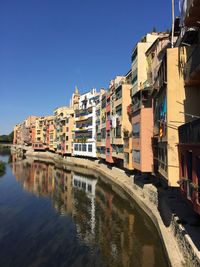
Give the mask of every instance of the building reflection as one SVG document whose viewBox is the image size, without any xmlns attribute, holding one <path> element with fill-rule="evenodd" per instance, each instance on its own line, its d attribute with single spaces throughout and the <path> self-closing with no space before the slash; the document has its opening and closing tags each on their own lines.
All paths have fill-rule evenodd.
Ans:
<svg viewBox="0 0 200 267">
<path fill-rule="evenodd" d="M 89 245 L 94 243 L 95 241 L 95 193 L 97 180 L 93 177 L 85 176 L 82 175 L 77 173 L 73 173 L 72 175 L 73 177 L 73 181 L 72 186 L 73 184 L 74 210 L 73 217 L 76 223 L 77 230 L 78 234 L 81 239 L 82 240 Z"/>
<path fill-rule="evenodd" d="M 137 212 L 130 206 L 129 201 L 125 200 L 113 191 L 112 187 L 107 185 L 103 181 L 75 172 L 56 168 L 53 164 L 49 164 L 37 161 L 22 160 L 13 162 L 12 166 L 12 170 L 17 180 L 23 187 L 27 191 L 36 195 L 51 198 L 53 207 L 62 215 L 68 215 L 72 217 L 77 229 L 77 235 L 80 241 L 93 248 L 98 248 L 101 254 L 103 261 L 105 261 L 107 266 L 155 266 L 156 258 L 160 248 L 155 246 L 155 239 L 156 234 L 152 232 L 145 218 Z M 147 233 L 151 233 L 148 238 Z"/>
</svg>

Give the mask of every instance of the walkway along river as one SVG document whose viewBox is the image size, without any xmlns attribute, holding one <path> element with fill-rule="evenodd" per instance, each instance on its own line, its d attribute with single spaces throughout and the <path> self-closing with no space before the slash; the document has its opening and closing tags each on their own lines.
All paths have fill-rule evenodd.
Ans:
<svg viewBox="0 0 200 267">
<path fill-rule="evenodd" d="M 0 180 L 0 266 L 24 267 L 35 266 L 39 267 L 100 266 L 143 266 L 154 267 L 167 266 L 167 259 L 164 253 L 161 242 L 155 227 L 150 220 L 138 207 L 133 201 L 128 201 L 128 197 L 122 192 L 116 193 L 110 185 L 104 183 L 100 177 L 88 176 L 78 169 L 73 171 L 61 169 L 52 164 L 34 160 L 27 159 L 14 162 L 7 166 L 6 174 Z M 4 155 L 1 159 L 8 160 L 8 157 Z"/>
</svg>

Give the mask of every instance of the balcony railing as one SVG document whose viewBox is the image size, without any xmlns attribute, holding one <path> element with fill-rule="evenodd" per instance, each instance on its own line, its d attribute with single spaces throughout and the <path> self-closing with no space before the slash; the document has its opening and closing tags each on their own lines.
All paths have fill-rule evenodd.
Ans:
<svg viewBox="0 0 200 267">
<path fill-rule="evenodd" d="M 137 93 L 138 89 L 138 83 L 136 82 L 132 87 L 131 92 L 131 96 L 135 95 Z"/>
<path fill-rule="evenodd" d="M 139 102 L 134 103 L 132 107 L 132 112 L 134 112 L 141 108 L 141 101 L 137 101 Z"/>
<path fill-rule="evenodd" d="M 186 83 L 193 83 L 200 84 L 200 44 L 198 44 L 194 49 L 191 54 L 187 60 L 185 68 L 185 79 Z"/>
<path fill-rule="evenodd" d="M 194 144 L 200 143 L 200 118 L 188 123 L 187 123 L 183 125 L 178 128 L 179 138 L 179 142 L 182 143 L 196 143 Z"/>
</svg>

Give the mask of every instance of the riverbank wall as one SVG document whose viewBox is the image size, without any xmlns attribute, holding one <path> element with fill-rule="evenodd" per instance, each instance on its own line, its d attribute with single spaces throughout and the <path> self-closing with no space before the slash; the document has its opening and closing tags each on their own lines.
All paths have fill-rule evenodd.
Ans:
<svg viewBox="0 0 200 267">
<path fill-rule="evenodd" d="M 34 152 L 30 150 L 26 150 L 26 158 L 30 157 L 35 160 L 39 160 L 52 163 L 57 167 L 76 171 L 78 167 L 82 173 L 84 169 L 86 174 L 94 174 L 101 177 L 105 183 L 108 183 L 117 188 L 124 191 L 150 218 L 156 227 L 163 244 L 168 260 L 169 266 L 179 267 L 183 266 L 194 267 L 200 266 L 199 252 L 186 232 L 183 226 L 179 222 L 179 218 L 171 212 L 168 206 L 164 205 L 162 212 L 165 216 L 170 217 L 170 223 L 167 228 L 160 214 L 159 201 L 159 196 L 157 188 L 151 184 L 143 184 L 143 186 L 138 185 L 135 177 L 127 174 L 121 169 L 114 167 L 110 167 L 98 160 L 92 160 L 83 158 L 67 157 L 62 157 L 56 154 L 48 152 Z"/>
</svg>

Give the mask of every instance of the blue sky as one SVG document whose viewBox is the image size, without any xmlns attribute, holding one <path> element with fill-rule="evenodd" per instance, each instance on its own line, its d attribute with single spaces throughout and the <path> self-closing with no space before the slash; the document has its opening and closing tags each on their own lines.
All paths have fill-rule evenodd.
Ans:
<svg viewBox="0 0 200 267">
<path fill-rule="evenodd" d="M 124 74 L 131 68 L 131 52 L 134 45 L 145 33 L 151 32 L 154 26 L 159 32 L 171 27 L 171 0 L 162 1 L 158 0 L 152 1 L 143 0 L 137 1 L 129 0 L 24 0 L 0 0 L 0 34 L 1 38 L 0 49 L 0 134 L 9 133 L 15 124 L 21 121 L 29 115 L 50 115 L 55 107 L 68 104 L 75 85 L 77 85 L 81 93 L 94 87 L 98 89 L 102 87 L 107 88 L 110 80 L 117 75 Z M 177 9 L 178 1 L 175 3 Z"/>
</svg>

